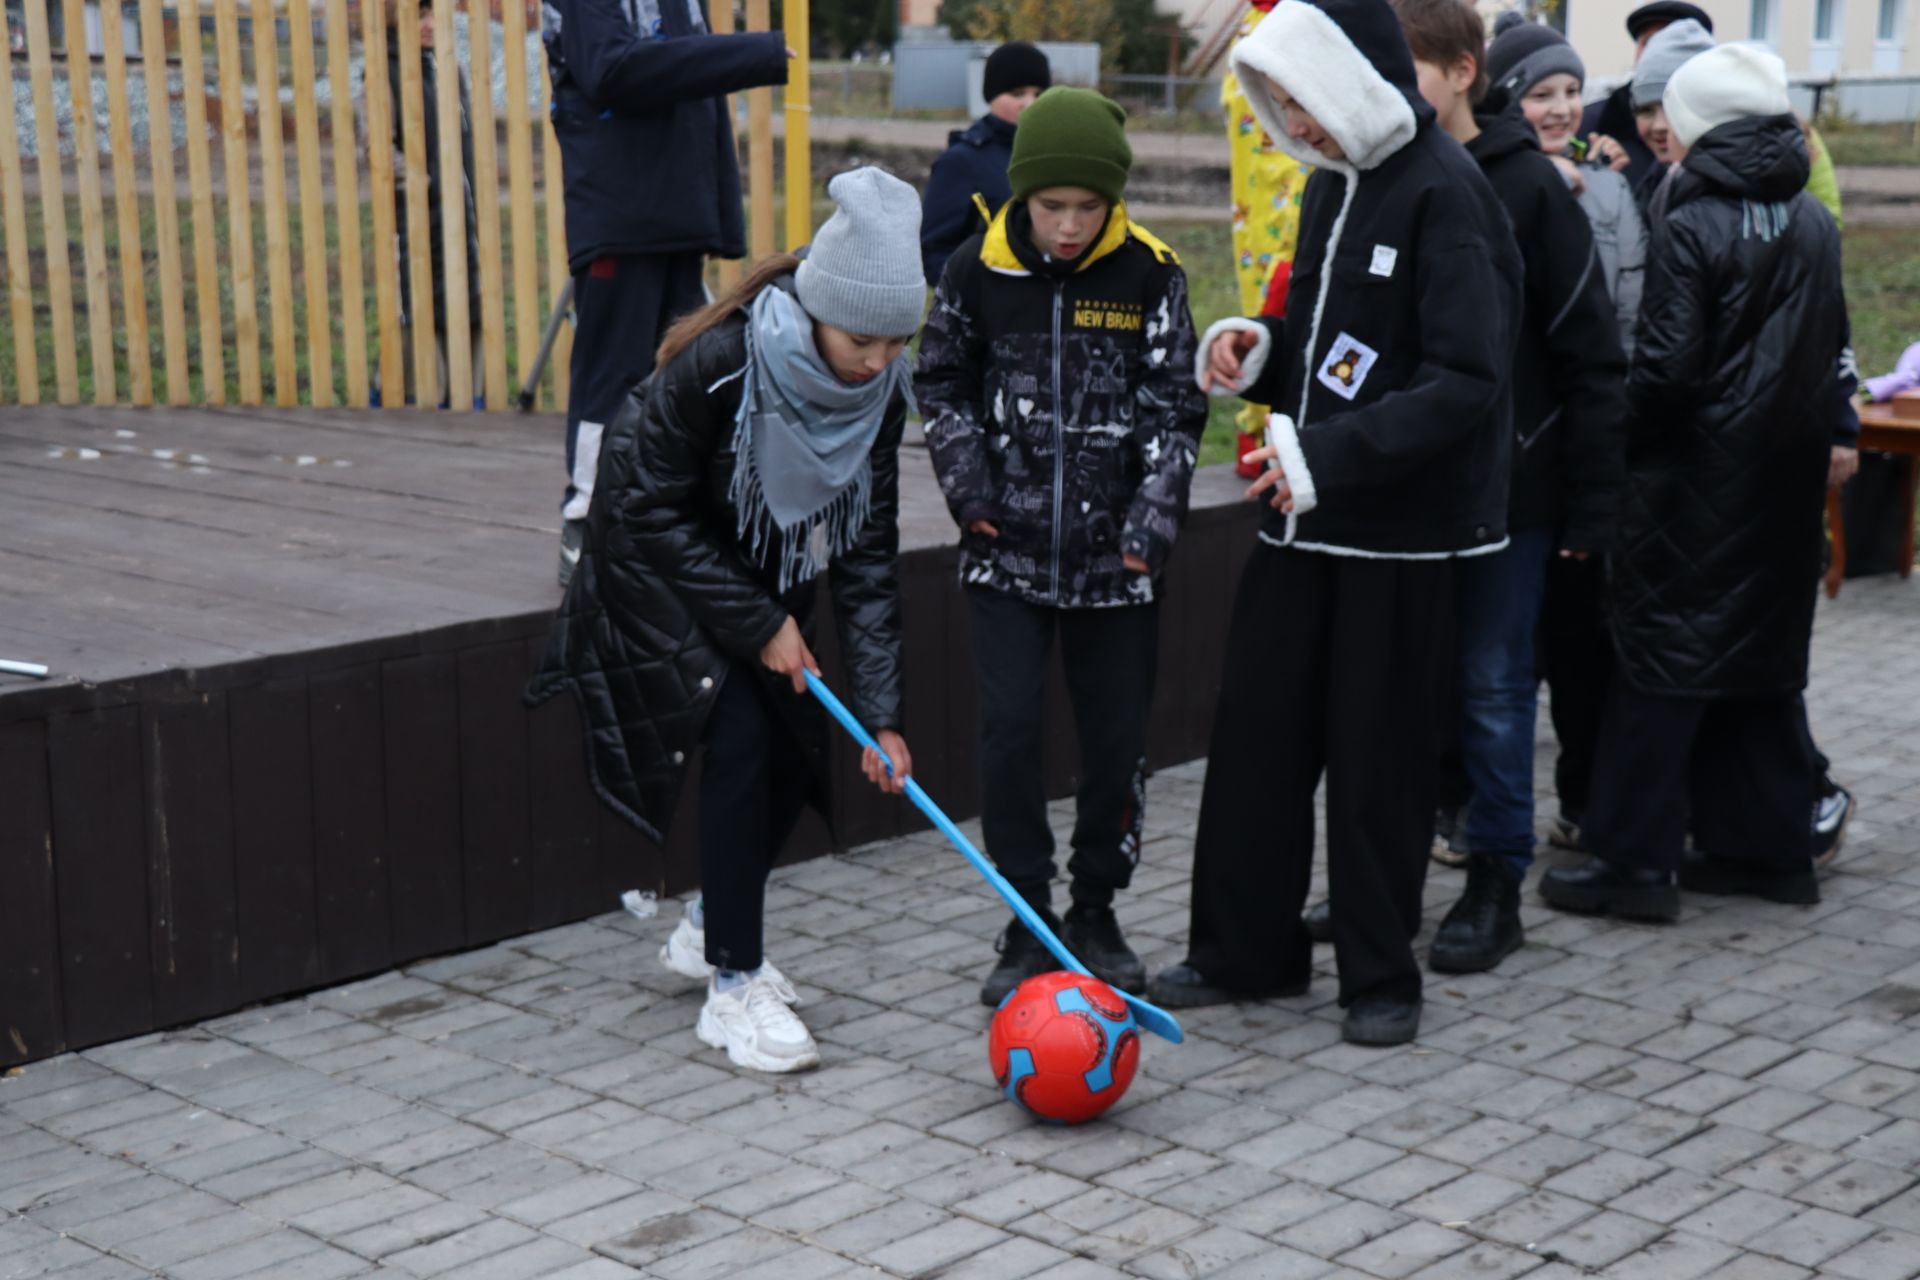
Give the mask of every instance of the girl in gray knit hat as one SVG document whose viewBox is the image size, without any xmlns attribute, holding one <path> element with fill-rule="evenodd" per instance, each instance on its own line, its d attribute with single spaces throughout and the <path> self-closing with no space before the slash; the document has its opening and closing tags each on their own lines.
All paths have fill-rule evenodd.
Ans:
<svg viewBox="0 0 1920 1280">
<path fill-rule="evenodd" d="M 877 168 L 840 173 L 827 188 L 839 207 L 804 254 L 765 259 L 732 291 L 667 331 L 654 370 L 606 432 L 584 550 L 528 696 L 537 702 L 567 687 L 577 696 L 588 733 L 588 772 L 601 799 L 658 845 L 665 843 L 689 764 L 700 751 L 698 867 L 703 891 L 660 953 L 668 969 L 708 983 L 696 1034 L 745 1069 L 785 1073 L 819 1065 L 819 1049 L 795 1013 L 796 990 L 761 951 L 766 877 L 807 803 L 825 810 L 827 726 L 803 679 L 818 667 L 810 648 L 817 576 L 827 574 L 853 706 L 886 752 L 866 751 L 862 769 L 878 787 L 898 794 L 913 766 L 901 728 L 901 625 L 897 577 L 898 453 L 912 386 L 902 353 L 925 307 L 918 238 L 920 203 L 914 189 Z"/>
</svg>

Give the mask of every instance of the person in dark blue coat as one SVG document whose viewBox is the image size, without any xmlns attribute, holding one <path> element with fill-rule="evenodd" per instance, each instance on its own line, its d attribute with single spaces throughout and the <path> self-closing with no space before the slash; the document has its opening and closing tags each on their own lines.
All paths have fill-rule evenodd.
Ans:
<svg viewBox="0 0 1920 1280">
<path fill-rule="evenodd" d="M 1044 53 L 1030 42 L 1016 41 L 1001 45 L 987 58 L 982 91 L 990 110 L 965 130 L 956 130 L 949 136 L 949 148 L 934 162 L 923 203 L 921 239 L 924 270 L 929 284 L 937 284 L 949 256 L 964 242 L 987 228 L 974 199 L 981 198 L 989 211 L 996 211 L 1012 196 L 1008 173 L 1017 119 L 1051 83 L 1050 65 Z"/>
<path fill-rule="evenodd" d="M 553 85 L 551 115 L 562 158 L 566 232 L 576 321 L 570 371 L 566 491 L 559 576 L 564 586 L 580 556 L 604 426 L 653 367 L 653 353 L 670 322 L 704 303 L 703 257 L 740 258 L 746 249 L 737 158 L 723 94 L 786 83 L 789 48 L 782 32 L 711 35 L 699 0 L 544 0 L 543 35 Z"/>
</svg>

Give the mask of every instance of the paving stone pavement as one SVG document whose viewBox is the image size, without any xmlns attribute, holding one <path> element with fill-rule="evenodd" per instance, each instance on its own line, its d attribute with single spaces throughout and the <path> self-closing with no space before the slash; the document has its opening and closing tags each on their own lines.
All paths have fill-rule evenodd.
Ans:
<svg viewBox="0 0 1920 1280">
<path fill-rule="evenodd" d="M 1325 951 L 1311 996 L 1193 1014 L 1184 1047 L 1149 1042 L 1132 1092 L 1105 1121 L 1076 1130 L 1035 1125 L 991 1087 L 976 987 L 1003 913 L 959 857 L 926 834 L 782 870 L 770 894 L 770 951 L 801 987 L 826 1066 L 800 1078 L 742 1075 L 691 1034 L 701 994 L 654 959 L 678 906 L 645 923 L 619 913 L 194 1026 L 62 1057 L 0 1081 L 0 1279 L 457 1277 L 463 1280 L 859 1276 L 1241 1278 L 1780 1280 L 1903 1280 L 1920 1270 L 1920 585 L 1871 580 L 1821 608 L 1811 700 L 1818 737 L 1861 804 L 1845 853 L 1812 909 L 1690 897 L 1678 926 L 1641 926 L 1559 915 L 1528 899 L 1529 945 L 1490 975 L 1431 979 L 1420 1042 L 1387 1052 L 1342 1045 Z M 1147 848 L 1121 917 L 1152 966 L 1179 959 L 1186 920 L 1188 858 L 1203 765 L 1164 771 L 1151 783 Z M 1435 868 L 1427 891 L 1428 931 L 1461 887 L 1460 873 Z"/>
</svg>

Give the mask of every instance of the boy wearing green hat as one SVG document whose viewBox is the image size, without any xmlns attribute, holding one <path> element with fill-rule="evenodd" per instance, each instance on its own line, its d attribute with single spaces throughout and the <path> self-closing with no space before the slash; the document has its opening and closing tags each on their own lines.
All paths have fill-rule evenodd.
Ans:
<svg viewBox="0 0 1920 1280">
<path fill-rule="evenodd" d="M 937 476 L 961 534 L 959 576 L 969 602 L 979 688 L 982 825 L 989 854 L 1011 882 L 1049 918 L 1054 845 L 1046 809 L 1042 707 L 1048 655 L 1058 633 L 1081 756 L 1064 940 L 1097 976 L 1129 991 L 1144 988 L 1145 970 L 1122 936 L 1113 911 L 1114 894 L 1128 885 L 1140 848 L 1145 777 L 1145 731 L 1157 661 L 1157 608 L 1161 579 L 1183 518 L 1207 405 L 1188 374 L 1197 348 L 1184 275 L 1170 248 L 1129 220 L 1122 197 L 1132 158 L 1120 106 L 1089 90 L 1056 86 L 1040 96 L 1021 118 L 1009 167 L 1012 201 L 947 261 L 920 344 L 915 387 Z M 1015 920 L 1000 940 L 1000 959 L 982 989 L 983 1002 L 995 1006 L 1024 978 L 1056 967 L 1045 949 Z"/>
</svg>

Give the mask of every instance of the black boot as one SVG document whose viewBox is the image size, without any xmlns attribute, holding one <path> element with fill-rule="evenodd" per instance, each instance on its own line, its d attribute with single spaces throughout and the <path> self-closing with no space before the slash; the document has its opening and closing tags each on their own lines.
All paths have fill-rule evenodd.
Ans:
<svg viewBox="0 0 1920 1280">
<path fill-rule="evenodd" d="M 1820 894 L 1813 863 L 1810 859 L 1801 870 L 1784 871 L 1745 859 L 1721 858 L 1690 851 L 1684 858 L 1679 877 L 1681 887 L 1706 894 L 1751 896 L 1778 903 L 1793 905 L 1813 905 L 1820 902 Z"/>
<path fill-rule="evenodd" d="M 1369 1046 L 1392 1046 L 1411 1042 L 1417 1035 L 1421 1012 L 1421 1002 L 1378 998 L 1360 998 L 1348 1008 L 1343 1022 L 1342 1035 L 1347 1043 Z"/>
<path fill-rule="evenodd" d="M 1539 885 L 1542 898 L 1555 908 L 1582 913 L 1604 913 L 1625 918 L 1665 923 L 1677 920 L 1680 908 L 1678 889 L 1669 873 L 1617 865 L 1595 856 L 1576 866 L 1551 869 L 1544 874 Z"/>
<path fill-rule="evenodd" d="M 1136 995 L 1144 991 L 1147 979 L 1144 964 L 1126 943 L 1112 908 L 1076 903 L 1066 912 L 1064 941 L 1077 958 L 1097 977 L 1111 986 Z"/>
<path fill-rule="evenodd" d="M 1329 943 L 1333 941 L 1333 930 L 1329 900 L 1324 900 L 1309 907 L 1302 917 L 1302 924 L 1313 943 Z"/>
<path fill-rule="evenodd" d="M 995 943 L 1000 959 L 983 984 L 980 997 L 983 1004 L 997 1009 L 1012 991 L 1028 978 L 1060 968 L 1050 951 L 1016 918 Z M 1042 911 L 1042 917 L 1058 937 L 1061 925 L 1051 912 Z"/>
<path fill-rule="evenodd" d="M 1520 882 L 1510 874 L 1499 858 L 1477 855 L 1468 864 L 1466 890 L 1441 923 L 1430 950 L 1430 967 L 1437 973 L 1474 973 L 1488 971 L 1524 944 L 1524 934 L 1519 915 Z"/>
</svg>

